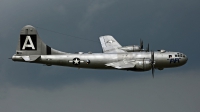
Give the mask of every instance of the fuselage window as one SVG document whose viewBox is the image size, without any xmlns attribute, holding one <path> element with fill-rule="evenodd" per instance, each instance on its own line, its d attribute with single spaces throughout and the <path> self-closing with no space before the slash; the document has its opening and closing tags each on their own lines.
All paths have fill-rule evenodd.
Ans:
<svg viewBox="0 0 200 112">
<path fill-rule="evenodd" d="M 174 56 L 177 57 L 177 55 Z"/>
<path fill-rule="evenodd" d="M 172 55 L 169 55 L 169 58 L 172 58 Z"/>
<path fill-rule="evenodd" d="M 89 64 L 90 64 L 90 60 L 87 60 L 86 63 Z"/>
</svg>

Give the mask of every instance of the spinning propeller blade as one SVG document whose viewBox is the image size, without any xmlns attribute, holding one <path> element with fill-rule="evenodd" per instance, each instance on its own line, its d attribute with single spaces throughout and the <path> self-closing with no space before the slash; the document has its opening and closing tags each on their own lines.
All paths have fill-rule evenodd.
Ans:
<svg viewBox="0 0 200 112">
<path fill-rule="evenodd" d="M 140 49 L 143 49 L 143 40 L 140 39 Z"/>
<path fill-rule="evenodd" d="M 151 52 L 151 60 L 152 72 L 152 76 L 154 79 L 154 68 L 155 70 L 154 65 L 155 65 L 154 58 L 154 52 Z"/>
<path fill-rule="evenodd" d="M 149 52 L 149 42 L 146 50 L 146 52 Z"/>
</svg>

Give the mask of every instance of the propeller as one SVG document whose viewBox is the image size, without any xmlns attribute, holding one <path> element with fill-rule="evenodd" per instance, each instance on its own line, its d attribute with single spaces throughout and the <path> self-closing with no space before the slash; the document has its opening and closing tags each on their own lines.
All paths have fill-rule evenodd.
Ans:
<svg viewBox="0 0 200 112">
<path fill-rule="evenodd" d="M 154 65 L 155 65 L 154 58 L 154 52 L 151 52 L 151 60 L 152 72 L 152 76 L 154 79 L 154 68 L 155 70 Z"/>
<path fill-rule="evenodd" d="M 149 42 L 146 50 L 146 52 L 149 52 Z"/>
<path fill-rule="evenodd" d="M 140 39 L 140 49 L 143 51 L 149 52 L 149 42 L 147 48 L 145 51 L 143 48 L 143 41 L 144 40 Z"/>
<path fill-rule="evenodd" d="M 143 49 L 143 40 L 140 39 L 140 49 Z"/>
</svg>

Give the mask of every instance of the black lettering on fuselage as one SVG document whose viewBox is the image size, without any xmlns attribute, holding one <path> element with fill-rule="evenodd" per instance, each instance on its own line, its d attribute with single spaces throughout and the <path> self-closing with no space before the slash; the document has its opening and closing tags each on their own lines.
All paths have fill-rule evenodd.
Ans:
<svg viewBox="0 0 200 112">
<path fill-rule="evenodd" d="M 170 58 L 170 63 L 179 63 L 179 61 L 180 63 L 179 58 L 172 58 L 171 60 Z"/>
</svg>

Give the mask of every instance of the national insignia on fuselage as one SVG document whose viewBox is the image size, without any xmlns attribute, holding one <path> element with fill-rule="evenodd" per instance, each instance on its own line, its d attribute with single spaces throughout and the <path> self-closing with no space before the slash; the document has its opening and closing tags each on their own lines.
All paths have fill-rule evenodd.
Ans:
<svg viewBox="0 0 200 112">
<path fill-rule="evenodd" d="M 80 63 L 80 59 L 78 58 L 74 58 L 73 61 L 74 66 L 75 65 L 79 65 Z"/>
</svg>

